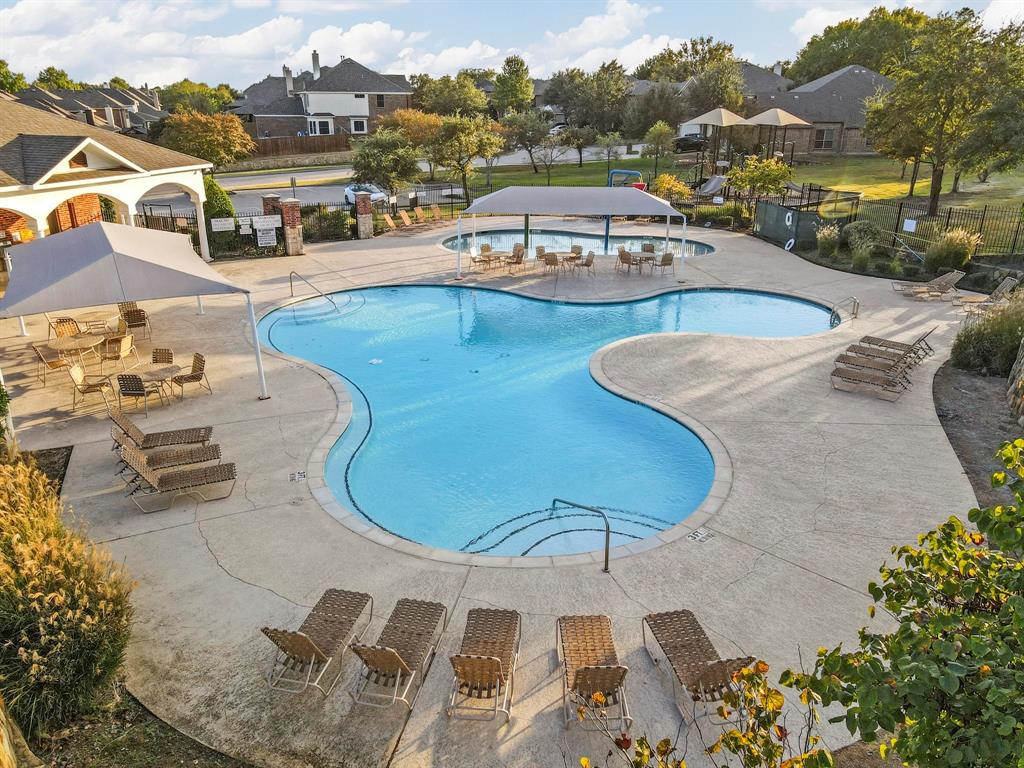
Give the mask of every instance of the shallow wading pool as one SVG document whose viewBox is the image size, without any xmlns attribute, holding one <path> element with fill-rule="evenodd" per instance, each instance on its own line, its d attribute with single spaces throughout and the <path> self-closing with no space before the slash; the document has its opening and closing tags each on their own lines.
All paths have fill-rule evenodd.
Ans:
<svg viewBox="0 0 1024 768">
<path fill-rule="evenodd" d="M 351 424 L 328 455 L 324 480 L 341 503 L 387 531 L 424 545 L 469 553 L 536 556 L 584 552 L 603 548 L 604 524 L 595 514 L 572 508 L 552 508 L 552 498 L 559 497 L 603 509 L 612 521 L 612 546 L 651 536 L 685 519 L 702 503 L 714 480 L 714 463 L 704 443 L 687 427 L 647 407 L 623 399 L 598 386 L 589 373 L 589 359 L 596 350 L 617 339 L 640 334 L 679 331 L 783 338 L 828 330 L 831 311 L 816 303 L 764 293 L 724 290 L 675 292 L 639 301 L 601 304 L 554 303 L 476 288 L 409 286 L 360 289 L 332 295 L 339 309 L 320 297 L 273 311 L 260 322 L 261 339 L 274 348 L 333 370 L 346 379 L 354 399 Z"/>
</svg>

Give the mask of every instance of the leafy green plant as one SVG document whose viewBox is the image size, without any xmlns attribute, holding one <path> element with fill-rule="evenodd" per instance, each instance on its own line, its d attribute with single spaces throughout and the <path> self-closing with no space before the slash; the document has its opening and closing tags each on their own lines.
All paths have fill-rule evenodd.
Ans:
<svg viewBox="0 0 1024 768">
<path fill-rule="evenodd" d="M 843 227 L 840 233 L 839 243 L 848 247 L 852 251 L 856 249 L 858 245 L 865 243 L 873 245 L 879 241 L 881 237 L 881 231 L 874 223 L 864 220 L 858 220 L 847 224 Z"/>
<path fill-rule="evenodd" d="M 971 322 L 962 324 L 955 338 L 951 354 L 951 362 L 956 368 L 1001 376 L 1008 376 L 1016 358 L 1024 332 L 1024 298 L 1011 298 L 1008 302 L 987 312 L 984 316 Z"/>
<path fill-rule="evenodd" d="M 930 271 L 936 273 L 950 270 L 961 269 L 968 261 L 981 241 L 981 234 L 957 228 L 943 232 L 936 241 L 929 245 L 925 257 L 925 267 Z"/>
<path fill-rule="evenodd" d="M 774 158 L 763 159 L 753 155 L 747 157 L 742 166 L 735 166 L 729 170 L 727 176 L 729 185 L 746 192 L 746 209 L 752 215 L 754 198 L 761 195 L 781 194 L 785 187 L 785 182 L 791 178 L 792 170 L 788 165 Z"/>
<path fill-rule="evenodd" d="M 867 273 L 869 269 L 871 260 L 870 247 L 866 249 L 860 248 L 854 251 L 851 261 L 851 266 L 854 271 L 862 273 Z"/>
<path fill-rule="evenodd" d="M 898 277 L 903 274 L 903 264 L 902 260 L 895 256 L 888 264 L 888 271 L 890 275 Z"/>
<path fill-rule="evenodd" d="M 820 225 L 816 233 L 816 237 L 819 255 L 824 258 L 830 259 L 834 257 L 838 249 L 840 232 L 838 225 L 834 223 Z"/>
<path fill-rule="evenodd" d="M 917 539 L 917 544 L 894 547 L 895 565 L 882 565 L 880 582 L 867 585 L 874 603 L 868 610 L 871 617 L 880 606 L 897 626 L 879 633 L 863 628 L 856 650 L 819 648 L 813 673 L 784 673 L 783 683 L 807 688 L 820 696 L 824 704 L 838 703 L 847 708 L 845 714 L 833 719 L 868 741 L 877 739 L 879 730 L 888 734 L 880 744 L 881 756 L 893 755 L 905 764 L 926 768 L 986 768 L 1020 766 L 1024 746 L 1024 574 L 1024 439 L 1004 444 L 997 454 L 1006 469 L 992 475 L 993 486 L 1010 489 L 1014 503 L 969 511 L 966 522 L 955 516 Z"/>
</svg>

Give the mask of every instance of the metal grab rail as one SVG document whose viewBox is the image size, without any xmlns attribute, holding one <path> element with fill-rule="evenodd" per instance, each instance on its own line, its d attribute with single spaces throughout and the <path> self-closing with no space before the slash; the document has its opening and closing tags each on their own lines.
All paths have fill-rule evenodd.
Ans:
<svg viewBox="0 0 1024 768">
<path fill-rule="evenodd" d="M 311 282 L 295 271 L 291 271 L 289 275 L 290 294 L 293 298 L 295 296 L 294 289 L 294 278 L 297 277 L 309 286 L 318 294 L 327 300 L 338 310 L 338 307 L 333 298 L 326 294 Z"/>
<path fill-rule="evenodd" d="M 609 519 L 605 512 L 597 508 L 558 498 L 554 498 L 552 502 L 552 509 L 554 509 L 556 504 L 561 504 L 577 508 L 594 513 L 602 517 L 604 521 L 605 529 L 604 567 L 602 572 L 610 573 L 609 565 L 610 551 L 610 536 L 611 532 Z"/>
<path fill-rule="evenodd" d="M 855 296 L 849 296 L 834 305 L 832 309 L 832 315 L 838 317 L 840 308 L 848 304 L 850 305 L 850 313 L 852 318 L 858 317 L 860 306 L 860 300 Z"/>
<path fill-rule="evenodd" d="M 924 263 L 924 255 L 916 251 L 912 248 L 901 238 L 897 235 L 893 235 L 893 241 L 899 244 L 919 262 Z"/>
</svg>

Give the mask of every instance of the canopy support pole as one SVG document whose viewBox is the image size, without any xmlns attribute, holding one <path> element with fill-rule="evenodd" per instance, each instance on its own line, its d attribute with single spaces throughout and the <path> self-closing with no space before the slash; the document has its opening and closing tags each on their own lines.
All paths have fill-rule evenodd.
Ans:
<svg viewBox="0 0 1024 768">
<path fill-rule="evenodd" d="M 10 402 L 8 402 L 7 410 L 4 419 L 4 433 L 6 438 L 8 453 L 8 457 L 18 453 L 19 449 L 13 419 L 11 413 Z M 5 385 L 2 371 L 0 371 L 0 387 L 5 389 Z"/>
<path fill-rule="evenodd" d="M 462 280 L 462 266 L 461 259 L 463 243 L 462 242 L 462 214 L 460 213 L 457 220 L 457 233 L 456 240 L 457 250 L 456 273 L 455 280 Z"/>
<path fill-rule="evenodd" d="M 471 214 L 472 236 L 472 244 L 474 249 L 478 248 L 477 247 L 477 243 L 476 220 L 476 214 Z"/>
<path fill-rule="evenodd" d="M 671 216 L 666 216 L 666 224 L 665 239 L 664 252 L 669 254 L 670 250 L 670 236 Z"/>
<path fill-rule="evenodd" d="M 611 215 L 606 215 L 605 218 L 604 247 L 603 251 L 605 255 L 609 255 L 610 241 L 610 237 Z"/>
<path fill-rule="evenodd" d="M 261 351 L 260 342 L 251 294 L 246 293 L 247 307 L 255 353 L 257 370 L 259 379 L 260 391 L 259 400 L 265 400 L 270 399 L 266 383 Z"/>
<path fill-rule="evenodd" d="M 680 283 L 685 283 L 686 281 L 683 277 L 685 270 L 686 246 L 688 220 L 686 214 L 680 214 L 683 220 L 681 244 L 680 263 L 680 277 L 678 281 Z"/>
<path fill-rule="evenodd" d="M 203 304 L 201 295 L 196 295 L 197 305 L 197 315 L 205 315 L 204 305 Z"/>
<path fill-rule="evenodd" d="M 525 213 L 524 218 L 524 249 L 528 252 L 530 248 L 530 215 Z"/>
</svg>

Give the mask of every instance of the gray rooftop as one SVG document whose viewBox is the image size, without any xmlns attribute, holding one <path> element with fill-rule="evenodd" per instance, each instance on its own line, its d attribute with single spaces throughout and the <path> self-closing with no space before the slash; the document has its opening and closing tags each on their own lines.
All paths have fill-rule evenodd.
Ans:
<svg viewBox="0 0 1024 768">
<path fill-rule="evenodd" d="M 822 122 L 841 123 L 846 127 L 857 128 L 863 127 L 866 113 L 865 100 L 879 91 L 886 91 L 892 88 L 892 80 L 861 65 L 850 65 L 790 91 L 783 93 L 769 91 L 753 94 L 758 110 L 779 107 L 809 122 Z"/>
</svg>

